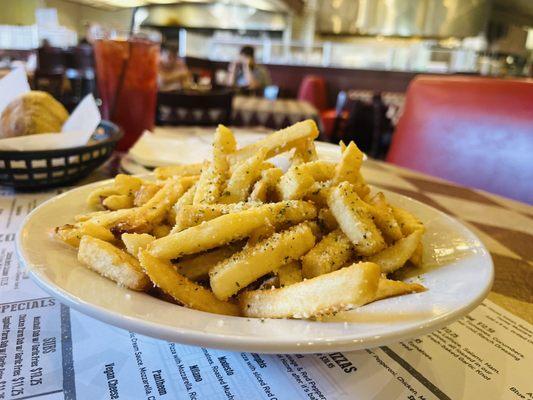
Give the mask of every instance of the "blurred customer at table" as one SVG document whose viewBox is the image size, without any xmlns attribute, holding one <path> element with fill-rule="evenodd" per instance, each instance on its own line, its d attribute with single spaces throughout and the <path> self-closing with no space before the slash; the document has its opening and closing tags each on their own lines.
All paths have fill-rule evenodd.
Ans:
<svg viewBox="0 0 533 400">
<path fill-rule="evenodd" d="M 252 90 L 259 90 L 270 84 L 271 81 L 270 76 L 266 68 L 255 63 L 255 51 L 253 47 L 249 46 L 245 46 L 241 48 L 238 59 L 234 61 L 229 65 L 227 81 L 227 86 L 235 86 Z"/>
<path fill-rule="evenodd" d="M 192 76 L 185 63 L 177 55 L 177 51 L 174 47 L 166 46 L 161 49 L 158 82 L 159 90 L 164 91 L 169 91 L 182 89 L 191 85 L 192 80 Z"/>
</svg>

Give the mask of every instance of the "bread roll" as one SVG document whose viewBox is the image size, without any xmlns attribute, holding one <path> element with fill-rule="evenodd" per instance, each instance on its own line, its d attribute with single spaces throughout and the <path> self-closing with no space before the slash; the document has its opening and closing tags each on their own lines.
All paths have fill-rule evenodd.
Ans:
<svg viewBox="0 0 533 400">
<path fill-rule="evenodd" d="M 64 123 L 68 118 L 68 113 L 64 106 L 56 100 L 48 93 L 40 91 L 31 91 L 17 97 L 8 104 L 0 116 L 0 138 L 5 138 L 28 135 L 43 133 L 53 133 L 60 132 Z"/>
</svg>

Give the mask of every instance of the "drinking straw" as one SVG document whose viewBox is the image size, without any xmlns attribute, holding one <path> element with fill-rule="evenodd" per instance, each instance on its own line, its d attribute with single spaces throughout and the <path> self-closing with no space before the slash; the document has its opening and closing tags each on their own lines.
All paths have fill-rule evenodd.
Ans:
<svg viewBox="0 0 533 400">
<path fill-rule="evenodd" d="M 110 118 L 112 120 L 114 120 L 117 103 L 122 91 L 126 74 L 127 69 L 131 58 L 132 45 L 131 36 L 131 31 L 130 34 L 130 39 L 128 39 L 128 46 L 127 57 L 125 58 L 120 71 L 119 78 L 114 97 L 111 109 Z"/>
</svg>

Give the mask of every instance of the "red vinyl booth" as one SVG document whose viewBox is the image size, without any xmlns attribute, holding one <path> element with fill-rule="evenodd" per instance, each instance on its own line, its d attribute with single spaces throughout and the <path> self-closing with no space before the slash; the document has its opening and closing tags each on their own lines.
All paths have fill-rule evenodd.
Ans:
<svg viewBox="0 0 533 400">
<path fill-rule="evenodd" d="M 387 158 L 389 162 L 465 185 L 533 204 L 533 79 L 518 80 L 472 77 L 437 77 L 419 76 L 412 81 L 408 89 L 404 112 L 395 131 Z"/>
</svg>

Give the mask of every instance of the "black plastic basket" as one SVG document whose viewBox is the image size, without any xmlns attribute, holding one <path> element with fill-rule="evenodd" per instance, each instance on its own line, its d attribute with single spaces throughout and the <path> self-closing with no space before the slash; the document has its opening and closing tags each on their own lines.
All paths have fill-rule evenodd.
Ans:
<svg viewBox="0 0 533 400">
<path fill-rule="evenodd" d="M 31 191 L 60 186 L 70 185 L 80 180 L 109 159 L 122 135 L 122 131 L 114 124 L 108 121 L 102 121 L 91 138 L 91 144 L 84 146 L 64 149 L 32 151 L 0 151 L 0 184 L 22 190 Z"/>
</svg>

